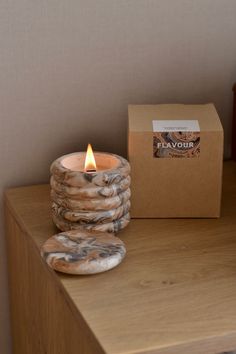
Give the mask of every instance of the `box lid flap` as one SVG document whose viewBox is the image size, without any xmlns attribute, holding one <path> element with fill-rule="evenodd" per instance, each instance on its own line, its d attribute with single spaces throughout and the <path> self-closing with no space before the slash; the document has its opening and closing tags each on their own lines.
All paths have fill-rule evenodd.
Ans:
<svg viewBox="0 0 236 354">
<path fill-rule="evenodd" d="M 153 120 L 198 120 L 201 131 L 223 131 L 219 116 L 215 108 L 214 104 L 210 103 L 209 104 L 199 105 L 171 104 L 145 105 L 129 105 L 128 109 L 129 115 L 129 131 L 139 132 L 146 131 L 153 132 Z"/>
</svg>

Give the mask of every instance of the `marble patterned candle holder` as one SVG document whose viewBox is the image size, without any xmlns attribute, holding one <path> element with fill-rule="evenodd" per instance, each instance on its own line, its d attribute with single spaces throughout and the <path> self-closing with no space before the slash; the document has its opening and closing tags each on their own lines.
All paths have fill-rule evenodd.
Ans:
<svg viewBox="0 0 236 354">
<path fill-rule="evenodd" d="M 102 232 L 116 233 L 128 225 L 130 218 L 129 210 L 130 210 L 130 166 L 127 160 L 117 155 L 108 153 L 94 152 L 97 167 L 96 171 L 90 172 L 84 171 L 85 152 L 79 152 L 60 157 L 52 163 L 50 171 L 52 176 L 50 181 L 51 187 L 52 211 L 52 217 L 55 224 L 61 231 L 76 230 L 103 231 Z"/>
</svg>

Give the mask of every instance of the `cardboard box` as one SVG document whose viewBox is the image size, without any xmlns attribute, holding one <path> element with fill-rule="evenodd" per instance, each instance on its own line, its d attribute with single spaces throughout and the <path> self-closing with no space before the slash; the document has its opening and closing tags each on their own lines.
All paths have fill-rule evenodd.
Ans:
<svg viewBox="0 0 236 354">
<path fill-rule="evenodd" d="M 160 105 L 129 105 L 128 156 L 131 166 L 131 189 L 132 193 L 131 202 L 131 217 L 136 218 L 156 218 L 205 217 L 214 218 L 220 216 L 223 152 L 223 129 L 219 117 L 213 104 L 197 105 L 164 104 Z"/>
</svg>

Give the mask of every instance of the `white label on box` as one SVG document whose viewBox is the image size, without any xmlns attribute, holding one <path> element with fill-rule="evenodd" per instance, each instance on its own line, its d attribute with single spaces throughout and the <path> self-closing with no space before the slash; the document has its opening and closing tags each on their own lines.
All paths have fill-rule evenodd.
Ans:
<svg viewBox="0 0 236 354">
<path fill-rule="evenodd" d="M 174 132 L 178 131 L 183 132 L 200 132 L 200 128 L 198 120 L 154 120 L 152 121 L 153 127 L 153 131 L 156 132 Z"/>
<path fill-rule="evenodd" d="M 198 120 L 153 120 L 153 158 L 195 158 L 200 156 L 200 128 Z"/>
</svg>

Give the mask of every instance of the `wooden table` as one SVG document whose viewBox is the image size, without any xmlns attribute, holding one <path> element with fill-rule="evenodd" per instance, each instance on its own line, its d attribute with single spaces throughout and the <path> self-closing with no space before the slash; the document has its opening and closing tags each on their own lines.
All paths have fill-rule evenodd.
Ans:
<svg viewBox="0 0 236 354">
<path fill-rule="evenodd" d="M 232 158 L 235 162 L 236 160 L 236 82 L 233 87 L 233 112 L 232 129 Z"/>
<path fill-rule="evenodd" d="M 24 187 L 8 190 L 6 194 L 6 210 L 11 308 L 14 354 L 85 354 L 94 353 L 125 354 L 129 353 L 184 354 L 215 354 L 236 349 L 236 162 L 226 162 L 224 172 L 223 206 L 221 219 L 178 219 L 132 220 L 130 226 L 119 235 L 126 244 L 128 253 L 123 263 L 118 267 L 108 272 L 92 276 L 68 276 L 51 271 L 40 256 L 39 248 L 46 239 L 56 232 L 50 217 L 49 185 Z"/>
</svg>

